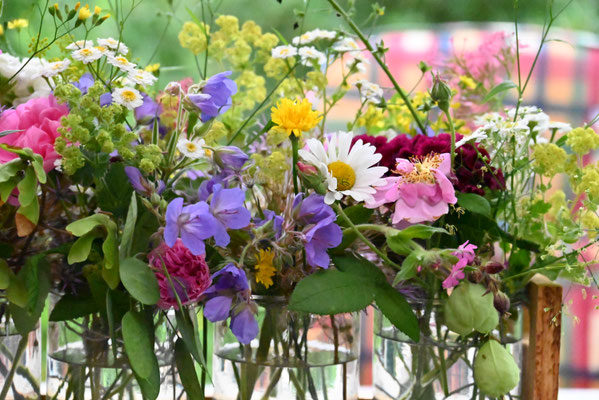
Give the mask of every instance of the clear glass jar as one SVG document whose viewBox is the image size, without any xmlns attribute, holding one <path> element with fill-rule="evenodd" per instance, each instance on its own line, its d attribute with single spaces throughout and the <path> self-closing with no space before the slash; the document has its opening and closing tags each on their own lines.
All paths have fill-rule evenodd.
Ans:
<svg viewBox="0 0 599 400">
<path fill-rule="evenodd" d="M 42 366 L 41 330 L 37 328 L 24 337 L 19 334 L 13 324 L 9 314 L 6 299 L 2 298 L 0 302 L 0 392 L 6 389 L 6 399 L 40 399 L 40 387 Z M 14 370 L 14 373 L 10 379 L 10 370 Z"/>
<path fill-rule="evenodd" d="M 89 316 L 70 321 L 50 322 L 48 332 L 48 360 L 47 389 L 49 398 L 61 400 L 71 399 L 76 400 L 102 400 L 107 399 L 142 400 L 142 393 L 125 354 L 122 339 L 117 339 L 117 344 L 113 343 L 108 329 L 98 315 L 93 314 Z M 175 326 L 175 316 L 168 314 L 168 322 L 163 313 L 155 316 L 155 351 L 160 367 L 160 392 L 158 399 L 165 400 L 186 399 L 184 391 L 178 377 L 174 359 L 174 348 L 176 337 L 171 326 Z"/>
<path fill-rule="evenodd" d="M 341 314 L 333 316 L 321 316 L 289 311 L 284 297 L 262 297 L 254 296 L 259 308 L 258 318 L 259 330 L 257 338 L 247 345 L 240 344 L 230 330 L 226 322 L 216 323 L 213 359 L 214 400 L 278 399 L 282 400 L 311 398 L 332 400 L 358 399 L 359 374 L 360 314 Z"/>
<path fill-rule="evenodd" d="M 433 305 L 411 304 L 420 321 L 421 335 L 419 343 L 415 343 L 395 328 L 391 322 L 384 317 L 380 311 L 375 311 L 373 373 L 374 397 L 378 400 L 402 399 L 407 400 L 468 400 L 479 397 L 474 393 L 478 391 L 474 382 L 472 365 L 481 336 L 463 338 L 448 329 L 444 324 L 442 306 L 438 304 Z M 522 307 L 514 307 L 510 319 L 501 319 L 500 329 L 492 333 L 513 356 L 522 371 L 523 357 L 522 334 Z M 519 385 L 510 393 L 514 396 L 520 396 L 521 389 Z"/>
</svg>

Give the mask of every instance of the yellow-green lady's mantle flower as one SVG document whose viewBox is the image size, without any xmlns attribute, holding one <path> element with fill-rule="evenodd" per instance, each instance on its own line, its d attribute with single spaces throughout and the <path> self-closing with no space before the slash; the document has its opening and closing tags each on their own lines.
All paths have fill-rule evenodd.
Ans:
<svg viewBox="0 0 599 400">
<path fill-rule="evenodd" d="M 294 135 L 299 138 L 303 132 L 311 131 L 319 122 L 322 118 L 317 111 L 312 111 L 312 105 L 306 98 L 293 101 L 289 99 L 282 99 L 277 103 L 276 107 L 272 107 L 271 112 L 271 118 L 274 123 L 286 131 L 289 136 Z"/>
<path fill-rule="evenodd" d="M 27 19 L 21 19 L 23 18 L 19 19 L 15 19 L 8 22 L 7 26 L 9 30 L 16 29 L 18 30 L 26 28 L 30 25 Z"/>
<path fill-rule="evenodd" d="M 567 138 L 566 143 L 575 153 L 583 155 L 595 149 L 599 148 L 599 136 L 592 128 L 588 128 L 578 127 L 569 132 Z"/>
</svg>

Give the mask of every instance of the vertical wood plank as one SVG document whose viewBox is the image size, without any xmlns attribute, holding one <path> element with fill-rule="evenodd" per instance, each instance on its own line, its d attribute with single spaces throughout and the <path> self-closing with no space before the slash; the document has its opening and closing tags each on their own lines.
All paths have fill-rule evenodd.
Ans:
<svg viewBox="0 0 599 400">
<path fill-rule="evenodd" d="M 530 400 L 557 400 L 559 383 L 559 368 L 561 329 L 562 287 L 541 275 L 535 275 L 531 280 L 528 290 L 529 302 L 529 328 L 528 345 L 525 351 L 523 378 L 523 399 Z"/>
</svg>

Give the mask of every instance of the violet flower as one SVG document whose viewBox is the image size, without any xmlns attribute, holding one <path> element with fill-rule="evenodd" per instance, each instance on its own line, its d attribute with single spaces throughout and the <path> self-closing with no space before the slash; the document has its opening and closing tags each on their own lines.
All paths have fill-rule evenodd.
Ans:
<svg viewBox="0 0 599 400">
<path fill-rule="evenodd" d="M 165 190 L 165 185 L 162 180 L 158 181 L 157 186 L 150 182 L 144 178 L 141 172 L 138 168 L 130 166 L 125 166 L 125 172 L 129 181 L 133 188 L 136 192 L 147 197 L 154 193 L 160 194 Z"/>
<path fill-rule="evenodd" d="M 166 244 L 170 247 L 174 246 L 178 237 L 180 237 L 184 245 L 190 250 L 193 255 L 200 255 L 205 253 L 205 246 L 204 241 L 212 236 L 214 228 L 214 218 L 211 216 L 208 204 L 204 202 L 199 202 L 195 204 L 183 207 L 183 198 L 175 198 L 168 204 L 166 212 L 166 226 L 164 230 L 164 239 Z"/>
<path fill-rule="evenodd" d="M 241 344 L 248 344 L 258 335 L 258 324 L 255 318 L 256 308 L 255 304 L 250 301 L 250 292 L 246 274 L 243 269 L 237 268 L 234 264 L 229 264 L 212 276 L 213 285 L 206 290 L 204 294 L 207 299 L 204 308 L 204 316 L 211 322 L 223 321 L 231 316 L 230 328 Z"/>
<path fill-rule="evenodd" d="M 236 146 L 221 146 L 215 150 L 213 158 L 217 165 L 222 169 L 229 172 L 235 173 L 239 173 L 242 169 L 244 164 L 249 160 L 249 156 Z"/>
<path fill-rule="evenodd" d="M 141 106 L 136 108 L 134 112 L 136 120 L 143 125 L 152 125 L 152 127 L 155 122 L 159 122 L 159 116 L 162 111 L 161 105 L 154 101 L 151 97 L 144 93 L 143 95 L 142 93 L 143 103 Z"/>
<path fill-rule="evenodd" d="M 200 201 L 207 201 L 209 197 L 213 193 L 215 185 L 220 184 L 226 188 L 226 184 L 225 177 L 220 174 L 215 175 L 209 179 L 205 179 L 200 185 L 198 191 L 198 197 Z"/>
<path fill-rule="evenodd" d="M 294 213 L 299 223 L 305 225 L 302 234 L 302 239 L 304 243 L 306 254 L 306 260 L 308 264 L 315 267 L 328 268 L 330 260 L 327 250 L 338 246 L 342 240 L 342 232 L 340 227 L 335 223 L 336 215 L 332 208 L 328 205 L 324 203 L 324 196 L 312 194 L 303 200 L 303 194 L 298 194 L 294 201 Z"/>
<path fill-rule="evenodd" d="M 210 77 L 202 87 L 199 93 L 195 93 L 188 94 L 188 98 L 194 105 L 200 109 L 201 113 L 200 121 L 205 122 L 225 112 L 231 107 L 232 103 L 231 96 L 237 93 L 237 86 L 235 82 L 227 77 L 233 72 L 226 71 Z"/>
<path fill-rule="evenodd" d="M 88 93 L 89 89 L 95 82 L 92 73 L 84 73 L 77 82 L 71 82 L 72 85 L 76 87 L 80 90 L 82 95 L 86 95 Z M 103 107 L 112 104 L 112 96 L 110 92 L 106 92 L 100 96 L 100 105 Z"/>
<path fill-rule="evenodd" d="M 249 225 L 251 218 L 251 214 L 243 205 L 245 199 L 245 195 L 244 191 L 238 188 L 224 189 L 221 184 L 215 184 L 213 188 L 213 195 L 210 205 L 210 213 L 215 219 L 212 229 L 216 245 L 223 247 L 229 244 L 230 237 L 226 229 L 242 229 Z"/>
</svg>

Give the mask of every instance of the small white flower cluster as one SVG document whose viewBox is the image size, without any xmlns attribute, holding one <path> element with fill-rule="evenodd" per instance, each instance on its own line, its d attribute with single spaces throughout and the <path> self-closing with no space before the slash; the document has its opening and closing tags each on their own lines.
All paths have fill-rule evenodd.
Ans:
<svg viewBox="0 0 599 400">
<path fill-rule="evenodd" d="M 2 53 L 0 56 L 0 76 L 7 79 L 14 78 L 11 82 L 13 85 L 11 89 L 15 97 L 12 104 L 18 105 L 26 102 L 33 98 L 46 97 L 51 94 L 51 87 L 43 77 L 43 73 L 51 64 L 44 59 L 40 58 L 33 58 L 29 60 L 26 59 L 22 60 L 7 53 Z"/>
<path fill-rule="evenodd" d="M 292 40 L 293 45 L 298 46 L 309 44 L 315 41 L 320 40 L 332 40 L 336 38 L 338 32 L 318 29 L 314 29 L 314 30 L 306 32 L 299 36 L 294 37 Z"/>
<path fill-rule="evenodd" d="M 370 82 L 366 80 L 358 80 L 355 84 L 359 91 L 361 97 L 361 101 L 366 104 L 379 104 L 383 99 L 383 89 L 377 84 Z"/>
</svg>

